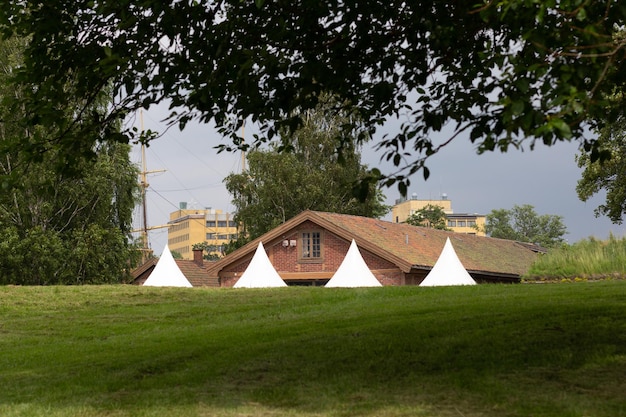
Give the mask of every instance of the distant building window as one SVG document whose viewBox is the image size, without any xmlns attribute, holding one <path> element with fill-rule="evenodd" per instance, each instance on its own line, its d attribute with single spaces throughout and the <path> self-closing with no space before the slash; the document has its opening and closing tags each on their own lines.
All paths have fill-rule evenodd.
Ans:
<svg viewBox="0 0 626 417">
<path fill-rule="evenodd" d="M 476 225 L 476 221 L 474 220 L 469 220 L 468 222 L 468 226 L 471 227 L 475 227 Z"/>
<path fill-rule="evenodd" d="M 301 255 L 303 259 L 313 259 L 321 257 L 321 232 L 302 232 L 302 244 L 301 246 L 302 250 Z"/>
<path fill-rule="evenodd" d="M 448 227 L 456 227 L 456 220 L 448 220 Z"/>
<path fill-rule="evenodd" d="M 227 227 L 227 221 L 225 220 L 219 220 L 217 223 L 217 227 Z"/>
<path fill-rule="evenodd" d="M 231 220 L 228 223 L 228 227 L 237 227 L 237 225 L 235 221 Z"/>
<path fill-rule="evenodd" d="M 464 220 L 461 220 L 457 221 L 457 227 L 466 227 L 467 222 Z"/>
<path fill-rule="evenodd" d="M 206 239 L 209 240 L 215 239 L 216 237 L 216 233 L 207 233 L 206 235 Z"/>
</svg>

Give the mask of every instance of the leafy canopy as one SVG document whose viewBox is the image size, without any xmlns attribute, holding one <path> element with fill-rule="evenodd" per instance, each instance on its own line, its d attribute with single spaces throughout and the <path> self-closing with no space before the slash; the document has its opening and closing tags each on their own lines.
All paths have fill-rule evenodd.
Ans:
<svg viewBox="0 0 626 417">
<path fill-rule="evenodd" d="M 586 154 L 582 153 L 577 156 L 578 166 L 584 170 L 576 188 L 579 197 L 582 201 L 586 201 L 602 190 L 606 191 L 605 203 L 598 206 L 595 211 L 596 216 L 606 215 L 615 223 L 621 224 L 623 220 L 623 215 L 626 211 L 626 117 L 622 116 L 615 122 L 604 127 L 600 132 L 598 140 L 600 151 L 608 153 L 608 158 L 603 161 L 594 161 Z"/>
<path fill-rule="evenodd" d="M 305 210 L 314 210 L 374 217 L 382 217 L 389 209 L 382 203 L 383 197 L 381 191 L 374 184 L 364 183 L 368 188 L 365 199 L 358 198 L 361 191 L 357 183 L 367 175 L 367 168 L 360 163 L 360 155 L 356 130 L 352 142 L 343 141 L 341 153 L 337 152 L 337 133 L 348 122 L 355 116 L 333 110 L 334 101 L 327 98 L 325 104 L 306 113 L 302 127 L 291 135 L 280 137 L 284 141 L 289 140 L 290 152 L 283 152 L 277 143 L 266 150 L 258 149 L 247 154 L 248 169 L 240 174 L 231 174 L 224 181 L 236 208 L 235 220 L 241 223 L 248 238 L 253 239 L 281 224 Z M 290 134 L 285 130 L 284 135 Z"/>
<path fill-rule="evenodd" d="M 611 0 L 518 0 L 486 1 L 465 0 L 309 1 L 305 0 L 205 1 L 27 0 L 5 4 L 0 10 L 0 33 L 32 38 L 19 79 L 31 87 L 22 99 L 30 119 L 58 131 L 56 142 L 71 159 L 77 152 L 93 148 L 76 144 L 93 140 L 85 131 L 103 129 L 133 111 L 169 100 L 171 111 L 169 122 L 183 127 L 191 120 L 212 121 L 233 141 L 219 144 L 222 149 L 254 147 L 275 137 L 285 126 L 294 132 L 303 123 L 302 115 L 316 107 L 324 91 L 341 98 L 344 107 L 357 110 L 369 136 L 390 116 L 400 116 L 404 122 L 398 132 L 382 139 L 378 145 L 382 155 L 401 169 L 386 175 L 372 169 L 371 180 L 382 179 L 388 186 L 398 181 L 400 191 L 405 195 L 409 175 L 421 169 L 427 178 L 426 158 L 460 135 L 468 136 L 480 152 L 518 147 L 527 139 L 531 148 L 538 141 L 548 145 L 577 138 L 593 160 L 599 155 L 593 140 L 583 136 L 587 122 L 614 121 L 625 106 L 607 107 L 607 96 L 616 87 L 623 88 L 626 77 L 626 39 L 613 36 L 626 22 L 626 2 Z M 116 99 L 105 115 L 86 111 L 99 92 L 112 85 Z M 237 135 L 239 126 L 248 118 L 260 125 L 262 133 L 253 143 L 243 143 Z M 56 106 L 79 99 L 83 106 L 73 113 L 58 117 Z M 434 140 L 446 125 L 453 131 L 443 140 Z M 125 131 L 118 139 L 127 141 L 134 132 Z"/>
<path fill-rule="evenodd" d="M 407 218 L 406 223 L 417 226 L 427 227 L 442 230 L 451 230 L 447 228 L 447 218 L 445 213 L 443 207 L 436 205 L 429 204 L 418 210 Z"/>
<path fill-rule="evenodd" d="M 511 210 L 503 209 L 492 210 L 486 217 L 485 229 L 485 233 L 492 237 L 531 243 L 537 244 L 546 248 L 557 246 L 565 241 L 563 237 L 567 232 L 566 227 L 564 224 L 562 216 L 554 215 L 541 215 L 537 214 L 532 205 L 525 204 L 521 206 L 515 205 Z"/>
<path fill-rule="evenodd" d="M 60 149 L 53 147 L 41 152 L 40 146 L 46 145 L 58 132 L 39 125 L 29 124 L 26 108 L 12 107 L 3 102 L 0 106 L 0 176 L 11 180 L 12 187 L 4 187 L 0 195 L 0 284 L 71 284 L 120 282 L 125 279 L 134 250 L 128 241 L 137 193 L 137 170 L 129 159 L 130 146 L 112 141 L 103 132 L 95 133 L 83 142 L 92 146 L 87 154 L 74 155 L 71 169 L 59 170 L 57 164 L 66 160 Z M 0 42 L 0 98 L 19 97 L 26 93 L 8 81 L 24 59 L 22 53 L 26 47 L 25 39 L 14 38 Z M 59 105 L 57 114 L 61 118 L 66 114 L 72 114 L 81 106 L 74 101 Z M 106 105 L 105 101 L 94 101 L 89 109 L 95 113 L 101 112 Z M 37 144 L 37 138 L 45 139 Z"/>
</svg>

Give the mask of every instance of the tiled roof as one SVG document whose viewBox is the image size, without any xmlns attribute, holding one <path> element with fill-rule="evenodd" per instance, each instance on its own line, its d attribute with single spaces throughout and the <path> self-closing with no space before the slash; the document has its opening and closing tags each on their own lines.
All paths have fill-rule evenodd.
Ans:
<svg viewBox="0 0 626 417">
<path fill-rule="evenodd" d="M 265 243 L 279 238 L 286 232 L 306 221 L 310 221 L 347 240 L 355 239 L 358 246 L 393 263 L 405 272 L 409 272 L 412 268 L 429 269 L 435 264 L 448 236 L 462 264 L 470 272 L 478 272 L 490 274 L 519 276 L 525 273 L 536 257 L 536 251 L 527 245 L 513 241 L 444 231 L 358 216 L 312 211 L 305 211 L 217 262 L 209 267 L 209 276 L 216 276 L 225 266 L 242 258 L 254 251 L 260 240 Z"/>
<path fill-rule="evenodd" d="M 145 263 L 139 266 L 130 273 L 133 279 L 133 283 L 137 284 L 142 285 L 150 274 L 158 262 L 158 258 L 149 258 Z"/>
<path fill-rule="evenodd" d="M 175 261 L 181 271 L 193 287 L 203 286 L 218 287 L 219 285 L 219 280 L 215 277 L 209 277 L 207 268 L 211 264 L 206 264 L 201 267 L 191 260 L 185 260 L 175 259 Z M 152 272 L 157 264 L 158 258 L 151 258 L 148 261 L 131 272 L 134 284 L 142 285 Z"/>
<path fill-rule="evenodd" d="M 215 278 L 211 278 L 207 273 L 207 269 L 206 265 L 201 267 L 191 260 L 183 260 L 177 259 L 176 262 L 181 271 L 193 287 L 205 286 L 218 287 L 220 282 Z"/>
<path fill-rule="evenodd" d="M 468 271 L 520 275 L 526 272 L 537 255 L 528 246 L 514 241 L 450 232 L 369 218 L 321 212 L 313 212 L 314 215 L 332 224 L 333 232 L 339 229 L 344 232 L 354 236 L 358 245 L 379 255 L 381 250 L 389 254 L 386 258 L 390 255 L 403 261 L 396 264 L 406 271 L 409 266 L 431 268 L 437 260 L 448 236 L 462 264 Z"/>
</svg>

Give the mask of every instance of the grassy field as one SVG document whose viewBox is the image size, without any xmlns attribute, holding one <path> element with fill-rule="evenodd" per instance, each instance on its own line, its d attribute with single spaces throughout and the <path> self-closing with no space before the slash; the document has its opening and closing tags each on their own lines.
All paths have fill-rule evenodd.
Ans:
<svg viewBox="0 0 626 417">
<path fill-rule="evenodd" d="M 126 286 L 42 287 L 0 287 L 0 416 L 454 416 L 504 416 L 613 417 L 626 415 L 626 281 L 606 281 L 593 283 L 526 285 L 486 285 L 446 288 L 392 287 L 365 289 L 287 288 L 269 290 L 164 289 Z"/>
</svg>

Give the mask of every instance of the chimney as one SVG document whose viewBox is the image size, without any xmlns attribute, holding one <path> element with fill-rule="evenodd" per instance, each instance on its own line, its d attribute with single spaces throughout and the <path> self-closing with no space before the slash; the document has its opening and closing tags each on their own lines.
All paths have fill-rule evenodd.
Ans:
<svg viewBox="0 0 626 417">
<path fill-rule="evenodd" d="M 193 262 L 200 267 L 203 267 L 203 249 L 193 249 Z"/>
</svg>

